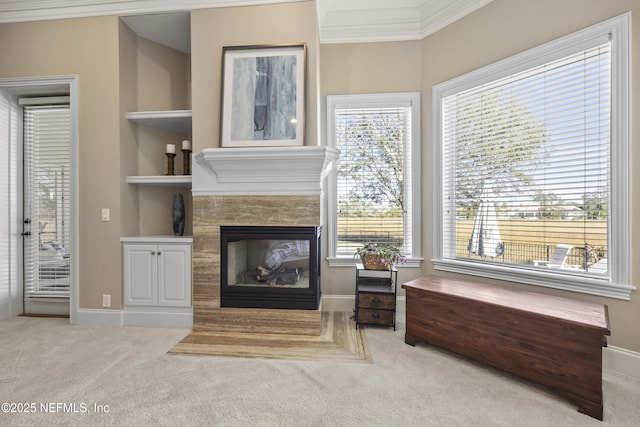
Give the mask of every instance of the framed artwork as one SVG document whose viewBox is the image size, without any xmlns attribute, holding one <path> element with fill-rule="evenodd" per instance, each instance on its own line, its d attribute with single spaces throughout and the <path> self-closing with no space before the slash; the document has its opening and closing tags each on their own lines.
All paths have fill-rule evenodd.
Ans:
<svg viewBox="0 0 640 427">
<path fill-rule="evenodd" d="M 306 44 L 288 45 L 242 46 L 223 48 L 223 71 L 221 135 L 221 147 L 300 146 L 304 144 L 306 74 Z"/>
</svg>

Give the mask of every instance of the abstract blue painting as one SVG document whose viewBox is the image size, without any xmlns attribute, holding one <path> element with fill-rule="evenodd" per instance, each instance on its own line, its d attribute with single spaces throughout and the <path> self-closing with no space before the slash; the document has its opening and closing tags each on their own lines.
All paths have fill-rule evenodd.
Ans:
<svg viewBox="0 0 640 427">
<path fill-rule="evenodd" d="M 222 147 L 261 146 L 303 145 L 304 126 L 305 45 L 290 46 L 239 48 L 225 48 L 224 67 Z"/>
</svg>

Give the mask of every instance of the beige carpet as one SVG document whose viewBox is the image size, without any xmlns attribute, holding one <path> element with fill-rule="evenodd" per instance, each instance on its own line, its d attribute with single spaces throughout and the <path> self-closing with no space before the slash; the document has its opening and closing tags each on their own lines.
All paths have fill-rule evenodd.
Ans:
<svg viewBox="0 0 640 427">
<path fill-rule="evenodd" d="M 362 326 L 356 331 L 354 321 L 349 318 L 349 313 L 327 312 L 322 315 L 322 331 L 320 336 L 313 336 L 270 334 L 204 333 L 195 332 L 190 334 L 168 352 L 171 354 L 182 355 L 278 359 L 318 361 L 350 361 L 371 363 L 371 357 L 365 333 Z"/>
<path fill-rule="evenodd" d="M 174 355 L 167 353 L 192 331 L 185 329 L 174 329 L 104 326 L 70 326 L 68 320 L 20 317 L 0 321 L 0 402 L 35 404 L 35 412 L 18 411 L 0 412 L 0 427 L 60 426 L 157 427 L 190 426 L 239 427 L 425 427 L 513 427 L 636 427 L 640 418 L 640 379 L 605 370 L 603 374 L 604 422 L 599 421 L 578 412 L 576 406 L 544 388 L 431 346 L 421 345 L 414 347 L 404 344 L 404 310 L 399 306 L 398 329 L 370 326 L 365 333 L 374 363 L 227 357 L 198 357 Z"/>
</svg>

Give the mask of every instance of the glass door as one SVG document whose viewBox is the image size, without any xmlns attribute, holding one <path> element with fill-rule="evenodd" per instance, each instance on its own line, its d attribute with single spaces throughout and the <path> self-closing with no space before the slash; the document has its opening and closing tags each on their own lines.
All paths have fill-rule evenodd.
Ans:
<svg viewBox="0 0 640 427">
<path fill-rule="evenodd" d="M 25 105 L 23 111 L 24 169 L 24 218 L 23 222 L 24 250 L 24 288 L 25 312 L 29 314 L 29 303 L 58 302 L 67 302 L 67 312 L 71 280 L 71 222 L 71 117 L 69 103 L 57 105 Z"/>
</svg>

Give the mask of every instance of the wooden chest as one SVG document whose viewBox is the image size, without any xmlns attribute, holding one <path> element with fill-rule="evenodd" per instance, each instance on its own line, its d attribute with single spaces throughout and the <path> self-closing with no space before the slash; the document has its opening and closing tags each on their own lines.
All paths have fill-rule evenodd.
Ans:
<svg viewBox="0 0 640 427">
<path fill-rule="evenodd" d="M 511 289 L 472 282 L 427 275 L 401 285 L 406 291 L 406 326 L 405 343 L 412 345 L 422 341 L 439 346 L 544 385 L 578 405 L 581 412 L 601 420 L 603 415 L 602 378 L 602 348 L 610 331 L 606 305 Z"/>
</svg>

